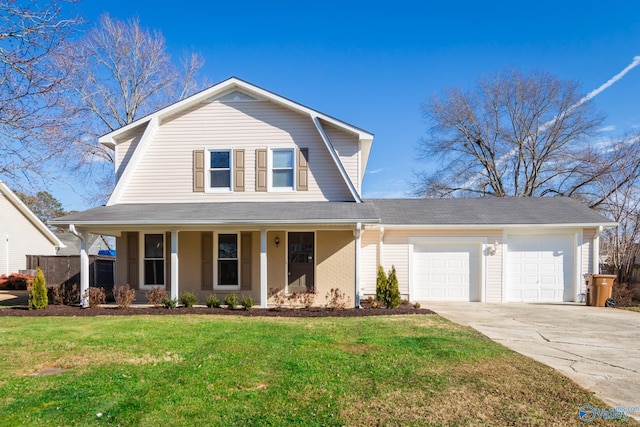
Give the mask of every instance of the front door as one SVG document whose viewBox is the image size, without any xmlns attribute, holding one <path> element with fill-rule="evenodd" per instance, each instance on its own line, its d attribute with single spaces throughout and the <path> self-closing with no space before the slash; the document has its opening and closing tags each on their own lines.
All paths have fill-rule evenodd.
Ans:
<svg viewBox="0 0 640 427">
<path fill-rule="evenodd" d="M 315 264 L 314 255 L 314 232 L 288 232 L 288 292 L 305 292 L 314 290 L 314 268 Z"/>
</svg>

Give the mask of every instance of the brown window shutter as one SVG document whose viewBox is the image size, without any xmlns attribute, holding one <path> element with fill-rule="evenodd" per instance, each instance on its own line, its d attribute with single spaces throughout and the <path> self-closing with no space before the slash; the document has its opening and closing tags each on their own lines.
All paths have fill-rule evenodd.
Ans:
<svg viewBox="0 0 640 427">
<path fill-rule="evenodd" d="M 256 149 L 256 184 L 255 182 L 257 192 L 267 192 L 267 149 Z"/>
<path fill-rule="evenodd" d="M 308 191 L 308 159 L 309 157 L 308 148 L 300 148 L 297 152 L 297 191 Z"/>
<path fill-rule="evenodd" d="M 127 232 L 127 281 L 130 286 L 135 289 L 139 289 L 139 234 L 136 232 Z M 120 286 L 125 284 L 116 284 Z"/>
<path fill-rule="evenodd" d="M 241 232 L 241 290 L 246 291 L 251 291 L 252 287 L 251 268 L 252 242 L 252 232 Z"/>
<path fill-rule="evenodd" d="M 201 232 L 201 238 L 202 246 L 201 250 L 202 258 L 201 262 L 202 268 L 202 275 L 201 290 L 209 290 L 213 289 L 213 232 Z"/>
<path fill-rule="evenodd" d="M 245 192 L 245 149 L 238 149 L 233 151 L 234 160 L 233 164 L 234 170 L 234 186 L 233 191 L 238 192 Z"/>
<path fill-rule="evenodd" d="M 204 150 L 193 150 L 193 192 L 204 192 L 205 188 L 205 175 L 204 177 L 205 169 L 205 155 Z"/>
</svg>

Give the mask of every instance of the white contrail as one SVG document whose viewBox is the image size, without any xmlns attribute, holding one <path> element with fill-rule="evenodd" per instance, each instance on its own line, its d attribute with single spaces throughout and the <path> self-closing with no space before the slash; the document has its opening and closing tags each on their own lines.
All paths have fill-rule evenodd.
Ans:
<svg viewBox="0 0 640 427">
<path fill-rule="evenodd" d="M 590 92 L 574 104 L 568 108 L 566 112 L 564 112 L 545 123 L 542 124 L 538 130 L 538 132 L 542 132 L 546 130 L 556 122 L 560 116 L 572 111 L 595 97 L 624 77 L 627 73 L 640 64 L 640 56 L 635 56 L 630 64 L 621 71 L 606 82 L 594 90 Z M 515 153 L 515 148 L 510 151 L 498 159 L 495 166 L 499 166 Z M 477 176 L 470 179 L 463 184 L 462 188 L 468 188 L 473 185 L 479 180 L 481 176 Z"/>
</svg>

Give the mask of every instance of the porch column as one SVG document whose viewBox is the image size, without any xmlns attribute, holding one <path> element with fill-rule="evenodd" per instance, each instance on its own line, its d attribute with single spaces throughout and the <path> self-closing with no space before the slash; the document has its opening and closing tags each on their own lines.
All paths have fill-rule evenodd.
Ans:
<svg viewBox="0 0 640 427">
<path fill-rule="evenodd" d="M 84 308 L 89 308 L 89 258 L 87 250 L 88 232 L 81 232 L 79 236 L 80 238 L 80 305 Z"/>
<path fill-rule="evenodd" d="M 357 223 L 355 233 L 355 307 L 358 308 L 360 307 L 360 263 L 361 241 L 362 227 L 361 223 Z"/>
<path fill-rule="evenodd" d="M 179 276 L 178 272 L 179 268 L 178 251 L 178 230 L 171 230 L 171 278 L 170 276 L 171 283 L 171 289 L 170 291 L 172 299 L 177 299 L 179 294 L 179 288 L 178 290 L 179 282 Z"/>
<path fill-rule="evenodd" d="M 260 304 L 261 308 L 267 308 L 268 297 L 267 296 L 267 240 L 266 242 L 267 231 L 263 229 L 260 232 Z"/>
</svg>

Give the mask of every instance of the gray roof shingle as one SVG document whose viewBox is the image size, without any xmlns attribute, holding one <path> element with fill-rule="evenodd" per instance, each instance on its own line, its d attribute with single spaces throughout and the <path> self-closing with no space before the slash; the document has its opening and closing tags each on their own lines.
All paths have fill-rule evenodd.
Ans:
<svg viewBox="0 0 640 427">
<path fill-rule="evenodd" d="M 436 199 L 384 199 L 366 200 L 375 205 L 378 216 L 382 224 L 397 225 L 403 224 L 414 225 L 512 225 L 524 224 L 536 225 L 587 224 L 602 225 L 614 223 L 612 221 L 574 199 L 563 197 L 544 197 L 540 198 L 500 198 Z"/>
<path fill-rule="evenodd" d="M 296 224 L 351 223 L 360 222 L 369 224 L 442 226 L 447 225 L 457 226 L 470 225 L 482 226 L 501 225 L 560 225 L 564 224 L 597 225 L 613 225 L 612 221 L 574 199 L 560 197 L 542 198 L 485 198 L 463 199 L 369 199 L 363 203 L 347 202 L 234 202 L 202 203 L 122 204 L 94 208 L 55 219 L 50 223 L 59 225 L 70 224 L 127 224 L 132 225 L 169 224 Z"/>
<path fill-rule="evenodd" d="M 122 204 L 99 207 L 71 214 L 51 221 L 52 224 L 216 224 L 253 224 L 258 222 L 267 224 L 286 223 L 330 223 L 379 222 L 373 204 L 346 202 L 220 202 L 218 203 L 188 203 Z"/>
</svg>

